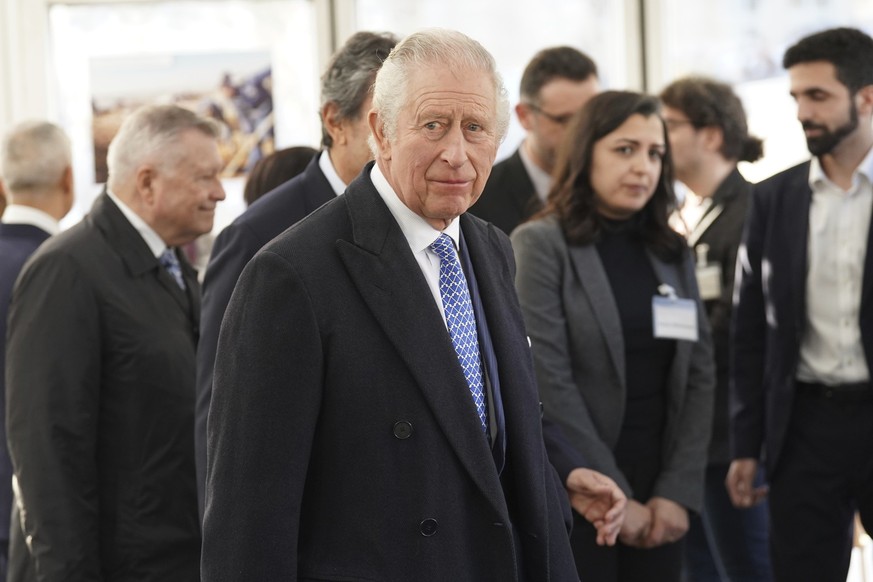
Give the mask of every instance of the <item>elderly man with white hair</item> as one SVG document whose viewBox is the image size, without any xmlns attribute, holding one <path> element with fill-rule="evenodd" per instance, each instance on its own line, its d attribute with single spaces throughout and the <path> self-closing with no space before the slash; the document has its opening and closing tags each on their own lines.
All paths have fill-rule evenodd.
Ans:
<svg viewBox="0 0 873 582">
<path fill-rule="evenodd" d="M 376 161 L 367 165 L 343 196 L 328 203 L 264 247 L 247 266 L 233 294 L 221 329 L 208 431 L 208 462 L 202 574 L 204 581 L 257 580 L 578 581 L 567 536 L 569 513 L 564 485 L 547 459 L 530 350 L 513 285 L 514 261 L 508 238 L 499 230 L 465 212 L 481 193 L 508 123 L 508 102 L 492 56 L 478 43 L 453 31 L 432 30 L 412 34 L 395 47 L 377 75 L 369 121 Z M 610 530 L 622 516 L 623 504 L 606 484 L 586 490 L 590 517 Z"/>
<path fill-rule="evenodd" d="M 216 203 L 225 197 L 218 175 L 222 166 L 213 123 L 176 106 L 150 106 L 134 112 L 124 123 L 108 149 L 108 187 L 82 222 L 42 245 L 23 269 L 10 305 L 7 363 L 7 430 L 16 486 L 16 504 L 21 517 L 20 540 L 11 542 L 10 563 L 27 566 L 10 574 L 9 579 L 68 582 L 72 580 L 183 582 L 199 581 L 200 538 L 194 456 L 194 399 L 195 355 L 199 315 L 199 289 L 195 273 L 177 248 L 211 230 Z"/>
</svg>

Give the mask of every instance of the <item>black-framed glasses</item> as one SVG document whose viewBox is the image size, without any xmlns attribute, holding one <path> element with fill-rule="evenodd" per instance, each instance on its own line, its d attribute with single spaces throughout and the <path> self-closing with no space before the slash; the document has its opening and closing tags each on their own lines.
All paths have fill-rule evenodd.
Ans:
<svg viewBox="0 0 873 582">
<path fill-rule="evenodd" d="M 696 127 L 693 121 L 686 119 L 682 119 L 664 118 L 663 120 L 666 127 L 669 132 L 675 129 L 684 125 L 691 125 L 692 127 Z"/>
<path fill-rule="evenodd" d="M 568 124 L 575 113 L 569 113 L 561 115 L 557 115 L 549 113 L 532 103 L 525 103 L 529 108 L 535 112 L 542 115 L 551 121 L 561 126 Z"/>
</svg>

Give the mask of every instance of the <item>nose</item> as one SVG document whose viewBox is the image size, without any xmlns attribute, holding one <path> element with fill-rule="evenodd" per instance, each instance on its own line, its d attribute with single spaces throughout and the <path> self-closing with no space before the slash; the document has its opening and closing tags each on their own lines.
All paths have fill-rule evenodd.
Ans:
<svg viewBox="0 0 873 582">
<path fill-rule="evenodd" d="M 797 119 L 801 122 L 809 121 L 812 116 L 812 109 L 807 100 L 798 98 L 797 103 Z"/>
<path fill-rule="evenodd" d="M 458 168 L 464 165 L 468 159 L 466 152 L 466 140 L 460 126 L 454 125 L 446 134 L 443 139 L 443 147 L 442 157 L 452 168 Z"/>
<path fill-rule="evenodd" d="M 216 178 L 216 183 L 215 188 L 212 189 L 210 198 L 216 201 L 222 201 L 226 198 L 226 194 L 222 184 L 220 180 Z"/>
<path fill-rule="evenodd" d="M 638 174 L 647 174 L 654 171 L 660 165 L 660 161 L 650 156 L 647 151 L 642 150 L 633 157 L 632 170 L 633 171 Z"/>
</svg>

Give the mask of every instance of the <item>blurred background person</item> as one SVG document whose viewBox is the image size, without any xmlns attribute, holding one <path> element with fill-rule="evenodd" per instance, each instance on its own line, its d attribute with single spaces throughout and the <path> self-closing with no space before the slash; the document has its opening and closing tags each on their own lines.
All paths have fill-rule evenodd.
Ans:
<svg viewBox="0 0 873 582">
<path fill-rule="evenodd" d="M 572 47 L 562 46 L 544 49 L 537 53 L 525 68 L 520 84 L 520 101 L 514 108 L 519 121 L 526 132 L 525 139 L 513 155 L 495 165 L 480 199 L 475 203 L 470 212 L 496 225 L 508 234 L 519 224 L 541 209 L 552 184 L 551 174 L 555 166 L 556 151 L 564 136 L 570 119 L 599 89 L 598 68 L 589 56 Z"/>
<path fill-rule="evenodd" d="M 714 374 L 708 324 L 698 295 L 692 256 L 682 237 L 668 226 L 668 217 L 675 204 L 669 148 L 657 98 L 636 93 L 609 91 L 593 97 L 572 123 L 559 152 L 554 185 L 543 212 L 511 235 L 518 265 L 516 283 L 531 342 L 545 415 L 557 422 L 591 467 L 614 479 L 628 496 L 626 516 L 616 547 L 598 546 L 592 526 L 576 515 L 571 541 L 578 567 L 587 582 L 645 580 L 679 581 L 689 511 L 700 511 L 713 400 Z"/>
<path fill-rule="evenodd" d="M 0 175 L 0 216 L 1 218 L 7 205 L 7 198 L 5 193 L 3 181 Z"/>
<path fill-rule="evenodd" d="M 390 34 L 361 31 L 351 36 L 333 56 L 321 79 L 322 151 L 312 159 L 301 174 L 269 193 L 243 213 L 216 238 L 204 278 L 202 313 L 197 360 L 197 399 L 195 441 L 197 453 L 198 496 L 202 518 L 206 469 L 206 439 L 207 421 L 212 392 L 213 370 L 220 327 L 230 297 L 243 268 L 262 246 L 326 202 L 341 194 L 372 157 L 368 141 L 370 133 L 367 120 L 372 101 L 372 88 L 376 74 L 398 39 Z"/>
<path fill-rule="evenodd" d="M 260 159 L 248 175 L 243 195 L 246 204 L 251 205 L 254 201 L 303 172 L 307 166 L 318 152 L 316 149 L 306 146 L 297 146 L 276 151 Z"/>
<path fill-rule="evenodd" d="M 14 284 L 25 262 L 47 238 L 60 232 L 59 221 L 68 213 L 74 202 L 71 143 L 65 132 L 55 124 L 42 121 L 29 121 L 13 127 L 4 138 L 0 152 L 0 174 L 6 178 L 0 180 L 0 193 L 4 190 L 2 183 L 6 183 L 10 203 L 4 214 L 0 204 L 0 283 L 0 437 L 2 441 L 0 448 L 0 580 L 6 580 L 12 494 L 12 467 L 6 444 L 5 353 L 8 309 Z"/>
<path fill-rule="evenodd" d="M 216 204 L 225 197 L 219 177 L 222 166 L 215 123 L 177 106 L 150 106 L 130 114 L 109 147 L 107 186 L 83 221 L 43 244 L 26 264 L 15 287 L 9 311 L 7 357 L 7 434 L 14 471 L 15 506 L 22 528 L 11 528 L 10 566 L 25 562 L 23 571 L 9 571 L 9 580 L 139 582 L 198 582 L 201 533 L 197 509 L 193 434 L 195 361 L 200 285 L 178 247 L 212 229 Z"/>
<path fill-rule="evenodd" d="M 749 135 L 743 103 L 728 84 L 702 77 L 688 77 L 673 82 L 661 92 L 662 112 L 670 143 L 675 177 L 690 189 L 681 209 L 689 243 L 695 251 L 698 285 L 711 327 L 716 367 L 716 386 L 712 436 L 710 443 L 702 514 L 692 515 L 686 543 L 685 579 L 689 582 L 768 582 L 771 578 L 768 550 L 768 521 L 766 504 L 746 509 L 735 508 L 726 492 L 725 481 L 730 463 L 728 426 L 729 338 L 735 265 L 752 187 L 736 168 L 739 161 L 754 162 L 763 155 L 762 140 Z M 759 474 L 759 485 L 764 476 Z"/>
</svg>

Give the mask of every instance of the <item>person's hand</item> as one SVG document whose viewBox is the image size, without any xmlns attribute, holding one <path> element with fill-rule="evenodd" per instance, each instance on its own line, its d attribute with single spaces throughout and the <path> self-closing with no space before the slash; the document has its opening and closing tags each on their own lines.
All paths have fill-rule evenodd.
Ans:
<svg viewBox="0 0 873 582">
<path fill-rule="evenodd" d="M 614 545 L 624 520 L 627 500 L 625 495 L 612 479 L 596 471 L 585 468 L 575 468 L 567 477 L 566 485 L 571 505 L 575 511 L 581 515 L 597 529 L 597 545 Z"/>
<path fill-rule="evenodd" d="M 758 466 L 757 460 L 750 458 L 736 459 L 730 465 L 725 484 L 730 498 L 735 507 L 742 508 L 749 508 L 761 502 L 766 496 L 768 492 L 768 486 L 754 487 L 754 481 Z"/>
<path fill-rule="evenodd" d="M 653 497 L 645 504 L 652 511 L 652 525 L 647 537 L 643 542 L 643 547 L 652 548 L 678 541 L 687 533 L 689 526 L 688 511 L 678 503 L 662 497 Z"/>
<path fill-rule="evenodd" d="M 647 537 L 652 524 L 652 514 L 651 509 L 635 500 L 631 499 L 627 501 L 626 515 L 619 534 L 619 539 L 623 544 L 634 547 L 640 548 L 644 547 L 643 543 Z"/>
</svg>

